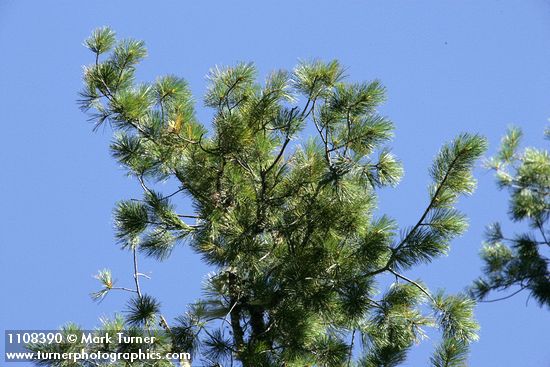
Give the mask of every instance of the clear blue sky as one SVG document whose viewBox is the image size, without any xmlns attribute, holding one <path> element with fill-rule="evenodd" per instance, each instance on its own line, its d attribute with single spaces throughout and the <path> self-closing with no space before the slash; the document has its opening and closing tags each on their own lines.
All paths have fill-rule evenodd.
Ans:
<svg viewBox="0 0 550 367">
<path fill-rule="evenodd" d="M 75 102 L 81 83 L 82 65 L 91 62 L 91 55 L 81 44 L 93 28 L 110 24 L 121 36 L 145 39 L 150 55 L 139 70 L 139 77 L 146 81 L 171 72 L 187 79 L 199 101 L 205 90 L 205 76 L 211 66 L 232 64 L 238 61 L 254 61 L 262 73 L 279 68 L 292 68 L 300 58 L 340 59 L 353 80 L 381 79 L 388 89 L 388 100 L 382 111 L 396 123 L 394 150 L 404 164 L 406 175 L 397 190 L 383 191 L 379 211 L 396 217 L 403 226 L 413 223 L 426 203 L 427 168 L 441 144 L 462 131 L 477 132 L 489 137 L 491 154 L 508 124 L 517 124 L 525 130 L 526 143 L 540 146 L 550 113 L 550 2 L 541 0 L 401 1 L 133 1 L 49 1 L 0 0 L 0 104 L 2 131 L 0 137 L 0 191 L 2 198 L 0 217 L 0 329 L 53 329 L 70 320 L 89 328 L 98 324 L 98 317 L 122 310 L 127 295 L 111 295 L 98 306 L 87 295 L 98 287 L 92 276 L 99 268 L 110 267 L 121 284 L 130 282 L 131 263 L 128 254 L 119 250 L 113 239 L 112 210 L 115 201 L 139 195 L 139 186 L 125 175 L 108 154 L 109 128 L 94 134 Z M 549 329 L 550 314 L 522 295 L 496 304 L 479 305 L 475 311 L 482 328 L 480 341 L 472 345 L 471 366 L 550 366 Z M 408 275 L 424 277 L 432 289 L 463 290 L 480 272 L 478 255 L 484 226 L 495 220 L 506 220 L 507 194 L 497 191 L 491 174 L 478 168 L 479 188 L 474 196 L 462 200 L 460 206 L 472 220 L 469 232 L 454 242 L 450 255 Z M 200 284 L 207 270 L 190 250 L 180 246 L 166 263 L 143 261 L 142 269 L 154 277 L 142 286 L 162 300 L 166 315 L 173 316 L 184 311 L 186 304 L 200 296 Z M 425 366 L 434 341 L 428 340 L 411 354 L 408 366 Z M 208 113 L 199 102 L 199 116 L 206 120 Z"/>
</svg>

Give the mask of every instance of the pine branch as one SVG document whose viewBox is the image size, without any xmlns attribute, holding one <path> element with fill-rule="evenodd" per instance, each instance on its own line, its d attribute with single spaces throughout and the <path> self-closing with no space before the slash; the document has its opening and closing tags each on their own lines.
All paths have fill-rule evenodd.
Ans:
<svg viewBox="0 0 550 367">
<path fill-rule="evenodd" d="M 351 341 L 349 349 L 347 363 L 347 367 L 350 367 L 353 351 L 356 329 L 354 329 L 351 336 Z"/>
<path fill-rule="evenodd" d="M 445 184 L 449 176 L 449 175 L 460 156 L 460 154 L 456 154 L 458 155 L 454 158 L 440 183 L 437 188 L 425 210 L 418 221 L 405 237 L 392 251 L 392 255 L 389 259 L 388 264 L 392 263 L 396 253 L 404 246 L 405 246 L 414 234 L 423 223 L 430 211 L 436 203 L 439 197 L 439 195 Z"/>
<path fill-rule="evenodd" d="M 508 299 L 514 296 L 524 290 L 528 288 L 524 286 L 522 286 L 519 290 L 515 291 L 509 295 L 499 298 L 488 300 L 477 300 L 478 302 L 483 303 L 489 303 L 496 302 Z"/>
<path fill-rule="evenodd" d="M 291 109 L 288 120 L 287 127 L 286 136 L 284 141 L 277 156 L 270 166 L 265 170 L 263 175 L 261 176 L 264 177 L 269 173 L 275 166 L 282 157 L 287 146 L 290 141 L 291 128 L 290 126 L 294 117 L 294 113 L 298 108 L 299 107 L 295 107 Z"/>
<path fill-rule="evenodd" d="M 134 289 L 132 289 L 124 287 L 113 287 L 109 289 L 112 290 L 118 290 L 130 292 L 135 293 L 136 293 L 138 292 Z"/>
<path fill-rule="evenodd" d="M 431 295 L 426 289 L 416 282 L 398 273 L 392 269 L 388 267 L 388 271 L 395 275 L 397 277 L 404 280 L 418 288 L 422 293 L 424 293 L 435 305 L 436 301 Z"/>
<path fill-rule="evenodd" d="M 314 101 L 312 107 L 312 118 L 315 127 L 323 143 L 325 152 L 325 158 L 329 166 L 332 166 L 330 151 L 328 147 L 328 127 L 322 128 L 319 124 L 315 116 L 315 111 L 316 101 Z M 325 130 L 325 134 L 323 137 L 323 130 Z"/>
<path fill-rule="evenodd" d="M 142 296 L 139 280 L 139 276 L 137 254 L 137 250 L 135 245 L 132 249 L 133 257 L 134 275 L 134 279 L 136 288 L 136 292 L 139 298 L 143 297 Z"/>
</svg>

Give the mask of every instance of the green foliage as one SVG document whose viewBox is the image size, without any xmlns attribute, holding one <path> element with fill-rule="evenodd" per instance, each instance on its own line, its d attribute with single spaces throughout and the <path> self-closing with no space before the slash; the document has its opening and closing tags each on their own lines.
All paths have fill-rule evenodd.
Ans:
<svg viewBox="0 0 550 367">
<path fill-rule="evenodd" d="M 416 264 L 430 262 L 436 257 L 446 254 L 451 239 L 463 233 L 467 227 L 467 223 L 465 217 L 452 207 L 459 195 L 472 193 L 475 183 L 471 171 L 476 160 L 484 151 L 487 145 L 485 139 L 477 135 L 463 134 L 449 144 L 444 145 L 433 163 L 430 173 L 434 182 L 429 188 L 430 198 L 430 203 L 415 226 L 406 231 L 398 245 L 394 249 L 388 264 L 393 267 L 406 269 Z"/>
<path fill-rule="evenodd" d="M 371 317 L 363 326 L 363 334 L 364 344 L 372 345 L 363 362 L 365 366 L 376 365 L 395 365 L 404 359 L 408 350 L 415 344 L 424 338 L 423 328 L 433 324 L 433 318 L 427 315 L 423 315 L 418 308 L 425 300 L 422 287 L 414 284 L 403 284 L 394 283 L 382 298 L 380 302 L 376 303 Z"/>
<path fill-rule="evenodd" d="M 434 355 L 430 360 L 431 366 L 436 367 L 463 367 L 467 366 L 467 361 L 468 349 L 467 344 L 461 341 L 457 340 L 453 338 L 448 338 L 443 340 L 441 344 L 438 346 Z"/>
<path fill-rule="evenodd" d="M 464 194 L 471 194 L 475 187 L 475 182 L 471 171 L 474 163 L 484 152 L 487 148 L 487 144 L 484 138 L 477 135 L 462 134 L 450 144 L 446 144 L 441 150 L 435 160 L 430 172 L 434 183 L 430 190 L 431 194 L 431 199 L 434 203 L 435 207 L 441 208 L 447 207 L 455 202 L 459 195 Z"/>
<path fill-rule="evenodd" d="M 93 300 L 100 302 L 115 285 L 112 276 L 110 269 L 104 269 L 99 271 L 95 278 L 103 285 L 102 289 L 96 292 L 90 293 Z"/>
<path fill-rule="evenodd" d="M 449 339 L 454 339 L 466 343 L 477 340 L 478 325 L 473 319 L 473 309 L 476 303 L 472 299 L 464 295 L 455 295 L 445 296 L 442 294 L 437 294 L 433 307 L 436 314 L 436 319 L 443 331 L 444 338 Z"/>
<path fill-rule="evenodd" d="M 128 326 L 124 318 L 120 315 L 116 315 L 113 319 L 102 319 L 100 326 L 93 331 L 85 331 L 79 326 L 75 324 L 68 324 L 62 327 L 60 332 L 63 336 L 63 340 L 67 340 L 67 336 L 76 336 L 76 342 L 48 343 L 36 343 L 27 345 L 28 349 L 35 352 L 40 351 L 44 353 L 80 353 L 84 351 L 87 355 L 101 353 L 103 359 L 89 360 L 82 359 L 75 361 L 71 359 L 45 359 L 33 361 L 36 365 L 45 366 L 72 367 L 81 366 L 112 366 L 121 367 L 129 365 L 139 367 L 163 367 L 174 366 L 171 362 L 166 360 L 136 359 L 131 363 L 114 358 L 117 354 L 128 353 L 136 353 L 147 350 L 149 354 L 159 353 L 163 355 L 170 351 L 178 351 L 170 345 L 170 338 L 165 333 Z M 120 341 L 114 336 L 118 333 L 123 333 L 126 337 L 154 338 L 156 342 L 144 344 L 135 340 L 131 341 L 125 340 Z M 89 336 L 91 340 L 97 340 L 108 335 L 112 336 L 109 341 L 99 342 L 95 341 L 89 342 L 85 337 Z"/>
<path fill-rule="evenodd" d="M 531 231 L 509 238 L 505 237 L 499 222 L 489 226 L 486 232 L 486 241 L 480 254 L 485 264 L 483 269 L 484 275 L 475 281 L 470 292 L 479 300 L 487 302 L 486 298 L 492 291 L 502 291 L 515 288 L 514 292 L 502 298 L 507 298 L 526 289 L 541 306 L 550 306 L 550 272 L 548 266 L 549 233 L 547 227 L 550 214 L 550 156 L 546 150 L 531 148 L 518 152 L 522 133 L 519 128 L 510 128 L 504 138 L 497 156 L 488 160 L 488 166 L 496 171 L 497 185 L 510 193 L 509 214 L 512 221 L 527 223 Z M 548 128 L 545 133 L 548 137 Z"/>
<path fill-rule="evenodd" d="M 85 346 L 85 344 L 81 342 L 83 333 L 82 329 L 77 325 L 73 323 L 68 323 L 59 330 L 60 334 L 63 335 L 63 342 L 59 343 L 31 343 L 26 345 L 26 348 L 31 351 L 36 352 L 40 351 L 43 353 L 79 353 Z M 57 366 L 61 367 L 70 366 L 74 366 L 78 365 L 74 361 L 54 360 L 45 358 L 43 359 L 34 361 L 32 362 L 39 366 Z M 67 335 L 76 335 L 76 342 L 72 343 L 67 341 Z"/>
<path fill-rule="evenodd" d="M 90 49 L 93 52 L 99 55 L 109 51 L 112 48 L 116 41 L 115 34 L 111 29 L 107 27 L 95 29 L 92 34 L 85 42 L 86 47 Z"/>
<path fill-rule="evenodd" d="M 501 146 L 498 152 L 497 157 L 498 161 L 504 164 L 510 164 L 515 158 L 516 153 L 522 136 L 522 132 L 519 128 L 515 127 L 511 127 L 506 135 L 503 137 Z"/>
<path fill-rule="evenodd" d="M 142 295 L 129 300 L 127 314 L 126 319 L 127 323 L 132 326 L 146 326 L 150 325 L 154 323 L 157 317 L 160 310 L 160 304 L 152 297 L 148 295 Z"/>
<path fill-rule="evenodd" d="M 429 202 L 417 223 L 404 231 L 387 215 L 376 216 L 376 189 L 397 185 L 404 171 L 387 146 L 393 135 L 393 123 L 377 111 L 386 96 L 380 81 L 348 83 L 339 62 L 303 61 L 292 71 L 275 71 L 261 84 L 256 81 L 257 70 L 251 62 L 211 70 L 204 104 L 214 110 L 211 130 L 198 122 L 194 114 L 194 102 L 185 81 L 173 76 L 162 77 L 150 84 L 134 81 L 135 66 L 146 54 L 143 43 L 130 40 L 115 42 L 112 30 L 102 29 L 93 34 L 86 44 L 96 54 L 95 63 L 85 69 L 81 104 L 98 126 L 107 122 L 116 130 L 111 153 L 143 189 L 143 198 L 121 201 L 114 212 L 118 240 L 133 254 L 135 288 L 112 287 L 110 272 L 98 275 L 103 287 L 97 298 L 116 288 L 133 293 L 123 323 L 151 331 L 158 323 L 169 332 L 171 347 L 193 353 L 194 359 L 210 365 L 235 362 L 243 366 L 394 366 L 406 360 L 408 350 L 425 337 L 424 328 L 439 325 L 445 338 L 462 342 L 459 359 L 475 336 L 471 301 L 462 297 L 433 297 L 425 285 L 398 272 L 420 263 L 427 263 L 447 252 L 451 240 L 466 230 L 466 218 L 453 207 L 459 195 L 473 192 L 472 166 L 487 147 L 484 138 L 464 133 L 441 149 L 430 172 Z M 214 270 L 205 283 L 204 296 L 173 322 L 167 323 L 155 298 L 141 292 L 138 254 L 165 259 L 177 243 L 189 244 Z M 180 213 L 172 201 L 186 194 L 195 212 Z M 180 189 L 164 195 L 151 188 L 160 181 L 172 181 Z M 435 359 L 455 348 L 449 344 L 437 349 Z M 396 281 L 388 287 L 383 274 L 395 275 Z M 310 126 L 315 136 L 305 133 Z"/>
<path fill-rule="evenodd" d="M 117 230 L 117 237 L 126 243 L 130 243 L 146 229 L 149 222 L 148 213 L 146 206 L 143 203 L 135 201 L 121 201 L 117 206 L 114 219 Z"/>
</svg>

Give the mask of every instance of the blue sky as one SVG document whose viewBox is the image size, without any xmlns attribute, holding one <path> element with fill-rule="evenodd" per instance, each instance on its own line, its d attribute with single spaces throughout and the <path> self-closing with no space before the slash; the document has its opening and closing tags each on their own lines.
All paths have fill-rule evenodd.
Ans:
<svg viewBox="0 0 550 367">
<path fill-rule="evenodd" d="M 187 78 L 197 99 L 199 116 L 206 122 L 210 113 L 199 102 L 205 90 L 205 76 L 211 66 L 253 60 L 262 74 L 278 68 L 292 68 L 299 59 L 340 59 L 353 81 L 380 79 L 388 90 L 388 100 L 381 110 L 396 123 L 396 136 L 392 147 L 405 166 L 405 176 L 398 189 L 382 191 L 379 212 L 395 217 L 404 226 L 415 222 L 427 202 L 428 166 L 441 145 L 462 131 L 477 132 L 488 137 L 492 154 L 509 123 L 524 128 L 526 144 L 543 146 L 542 132 L 550 116 L 550 2 L 541 0 L 403 1 L 182 1 L 52 1 L 0 0 L 0 104 L 2 130 L 0 142 L 2 210 L 0 214 L 0 290 L 4 300 L 0 304 L 0 329 L 54 329 L 70 320 L 89 328 L 98 324 L 98 318 L 123 309 L 126 295 L 113 295 L 97 306 L 87 295 L 98 287 L 92 276 L 100 268 L 109 267 L 121 284 L 130 284 L 131 261 L 127 253 L 119 250 L 113 239 L 112 208 L 117 200 L 139 196 L 139 185 L 125 175 L 109 155 L 110 129 L 94 133 L 75 103 L 81 84 L 82 65 L 93 61 L 82 43 L 94 27 L 110 24 L 120 36 L 146 40 L 150 55 L 139 69 L 140 80 L 152 80 L 158 75 L 171 73 Z M 549 366 L 548 329 L 550 314 L 522 295 L 496 304 L 480 304 L 475 311 L 482 328 L 480 341 L 472 345 L 471 366 Z M 484 225 L 496 220 L 506 221 L 507 195 L 497 190 L 491 173 L 478 169 L 479 188 L 474 196 L 461 200 L 460 208 L 472 219 L 469 232 L 455 241 L 449 256 L 407 274 L 422 277 L 432 289 L 445 288 L 450 292 L 460 291 L 479 274 L 481 263 L 478 258 Z M 153 277 L 142 286 L 162 300 L 164 312 L 171 317 L 183 312 L 186 304 L 197 298 L 206 269 L 189 249 L 180 246 L 170 259 L 161 264 L 143 259 L 141 269 Z M 408 366 L 424 366 L 435 341 L 427 340 L 409 356 Z M 510 233 L 520 228 L 509 225 Z"/>
</svg>

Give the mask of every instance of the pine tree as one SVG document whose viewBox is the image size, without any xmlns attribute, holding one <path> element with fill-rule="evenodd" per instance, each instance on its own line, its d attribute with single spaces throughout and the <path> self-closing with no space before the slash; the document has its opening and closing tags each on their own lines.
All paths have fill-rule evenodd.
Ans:
<svg viewBox="0 0 550 367">
<path fill-rule="evenodd" d="M 396 186 L 402 174 L 401 165 L 386 146 L 392 138 L 393 124 L 376 109 L 386 98 L 381 82 L 349 83 L 339 62 L 302 62 L 291 72 L 275 71 L 261 84 L 256 81 L 256 69 L 250 62 L 211 70 L 204 104 L 214 111 L 210 129 L 196 119 L 191 93 L 185 81 L 175 76 L 159 77 L 155 82 L 144 84 L 135 81 L 135 67 L 146 54 L 143 42 L 131 40 L 117 41 L 109 27 L 96 30 L 85 43 L 95 56 L 95 63 L 85 68 L 81 107 L 90 113 L 97 127 L 107 122 L 115 131 L 112 154 L 143 189 L 143 197 L 119 202 L 115 208 L 116 236 L 122 248 L 128 251 L 134 265 L 135 285 L 126 288 L 114 284 L 109 270 L 102 270 L 97 277 L 104 287 L 93 296 L 100 300 L 113 290 L 127 291 L 131 297 L 124 316 L 105 322 L 104 328 L 127 328 L 147 330 L 152 334 L 159 324 L 167 331 L 167 342 L 158 344 L 159 349 L 187 351 L 205 366 L 395 366 L 406 360 L 408 350 L 425 337 L 424 328 L 438 327 L 443 338 L 430 363 L 434 366 L 464 366 L 469 343 L 477 338 L 477 325 L 473 318 L 474 301 L 467 296 L 432 293 L 421 281 L 408 278 L 404 272 L 446 254 L 452 239 L 463 233 L 467 226 L 467 218 L 453 207 L 460 195 L 473 193 L 475 182 L 470 171 L 487 146 L 483 137 L 463 134 L 441 148 L 429 172 L 433 182 L 428 189 L 426 207 L 415 224 L 402 230 L 390 216 L 376 214 L 378 188 Z M 171 322 L 162 317 L 160 303 L 140 287 L 139 255 L 165 260 L 179 242 L 190 246 L 217 270 L 208 277 L 202 298 L 190 305 L 187 312 Z M 154 187 L 160 181 L 175 181 L 180 189 L 164 194 Z M 178 212 L 177 197 L 188 197 L 194 210 L 191 214 Z"/>
<path fill-rule="evenodd" d="M 499 188 L 508 190 L 510 194 L 509 213 L 512 222 L 528 224 L 529 231 L 510 237 L 505 236 L 499 223 L 494 223 L 487 228 L 485 244 L 482 249 L 481 256 L 485 264 L 483 271 L 484 275 L 474 282 L 472 293 L 477 299 L 487 302 L 505 299 L 525 290 L 542 306 L 550 307 L 550 278 L 549 263 L 550 233 L 548 229 L 548 223 L 550 215 L 550 157 L 547 150 L 531 148 L 527 148 L 520 152 L 518 150 L 523 132 L 518 128 L 514 127 L 509 129 L 504 137 L 498 154 L 488 161 L 488 166 L 496 172 L 496 177 Z M 493 291 L 503 291 L 513 289 L 512 293 L 500 298 L 488 300 L 485 298 Z M 546 138 L 550 139 L 550 128 L 545 131 Z"/>
</svg>

